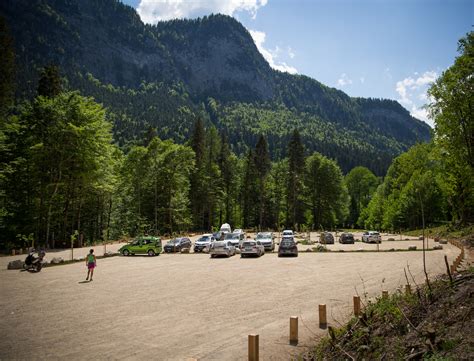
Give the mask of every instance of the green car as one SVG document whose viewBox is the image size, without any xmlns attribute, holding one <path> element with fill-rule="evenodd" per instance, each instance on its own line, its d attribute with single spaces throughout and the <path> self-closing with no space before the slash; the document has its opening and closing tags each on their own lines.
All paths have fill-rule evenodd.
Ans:
<svg viewBox="0 0 474 361">
<path fill-rule="evenodd" d="M 132 242 L 128 244 L 121 247 L 119 251 L 123 256 L 127 256 L 137 254 L 147 254 L 150 256 L 154 256 L 160 254 L 162 251 L 162 245 L 160 237 L 145 236 L 137 238 Z"/>
</svg>

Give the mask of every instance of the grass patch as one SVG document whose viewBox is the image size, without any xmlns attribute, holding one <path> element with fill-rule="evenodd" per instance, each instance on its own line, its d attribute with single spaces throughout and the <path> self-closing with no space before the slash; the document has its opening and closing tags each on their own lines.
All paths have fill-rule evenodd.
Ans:
<svg viewBox="0 0 474 361">
<path fill-rule="evenodd" d="M 372 301 L 366 301 L 366 305 L 360 317 L 353 317 L 345 326 L 338 328 L 328 327 L 328 336 L 323 338 L 312 350 L 300 356 L 300 360 L 372 360 L 376 359 L 397 360 L 409 359 L 422 360 L 465 360 L 474 359 L 474 350 L 471 333 L 474 326 L 473 318 L 474 310 L 472 295 L 474 291 L 474 274 L 471 270 L 463 273 L 451 284 L 445 276 L 431 282 L 431 290 L 424 286 L 416 289 L 410 294 L 397 292 L 386 298 L 380 297 Z"/>
</svg>

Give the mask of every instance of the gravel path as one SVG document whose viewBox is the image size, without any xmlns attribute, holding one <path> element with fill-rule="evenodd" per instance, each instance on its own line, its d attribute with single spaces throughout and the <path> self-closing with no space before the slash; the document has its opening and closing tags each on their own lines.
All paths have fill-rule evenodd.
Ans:
<svg viewBox="0 0 474 361">
<path fill-rule="evenodd" d="M 242 260 L 237 256 L 227 259 L 211 259 L 205 254 L 116 257 L 98 260 L 94 282 L 84 283 L 86 269 L 83 263 L 46 268 L 38 274 L 5 269 L 8 261 L 25 256 L 0 257 L 0 359 L 132 359 L 185 360 L 189 358 L 208 360 L 244 360 L 247 355 L 247 335 L 254 332 L 260 334 L 260 355 L 263 360 L 283 360 L 311 345 L 315 338 L 326 333 L 317 326 L 317 308 L 320 303 L 327 303 L 329 323 L 334 325 L 349 318 L 354 292 L 372 297 L 379 295 L 384 288 L 392 291 L 406 283 L 403 269 L 408 264 L 418 283 L 423 281 L 421 252 L 341 253 L 301 253 L 297 258 L 278 258 L 276 254 L 267 254 L 260 258 Z M 444 245 L 444 250 L 427 252 L 428 269 L 431 276 L 444 272 L 444 254 L 453 260 L 459 251 L 451 245 Z M 289 316 L 299 316 L 300 341 L 298 346 L 288 346 Z M 399 243 L 407 246 L 416 242 L 395 241 L 393 248 Z M 66 258 L 70 250 L 54 253 Z M 120 245 L 111 245 L 107 248 L 114 251 Z M 361 247 L 358 243 L 342 247 Z M 95 251 L 100 254 L 101 246 Z"/>
</svg>

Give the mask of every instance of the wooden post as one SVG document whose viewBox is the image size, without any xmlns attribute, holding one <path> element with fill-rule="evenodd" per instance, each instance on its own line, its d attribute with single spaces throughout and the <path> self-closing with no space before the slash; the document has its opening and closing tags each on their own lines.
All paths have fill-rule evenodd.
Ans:
<svg viewBox="0 0 474 361">
<path fill-rule="evenodd" d="M 327 325 L 327 319 L 326 308 L 326 304 L 320 304 L 319 307 L 319 324 L 320 328 L 325 328 Z"/>
<path fill-rule="evenodd" d="M 405 287 L 405 292 L 407 295 L 411 294 L 411 288 L 410 284 L 407 284 Z"/>
<path fill-rule="evenodd" d="M 382 293 L 382 298 L 387 299 L 388 297 L 388 291 L 387 290 L 383 290 Z"/>
<path fill-rule="evenodd" d="M 258 361 L 259 359 L 259 335 L 257 334 L 250 334 L 252 335 L 248 335 L 248 360 L 251 361 Z"/>
<path fill-rule="evenodd" d="M 290 329 L 289 340 L 291 344 L 297 344 L 298 342 L 298 317 L 296 316 L 291 316 L 290 319 Z"/>
<path fill-rule="evenodd" d="M 359 316 L 360 312 L 360 296 L 353 296 L 353 300 L 354 314 L 355 316 Z"/>
</svg>

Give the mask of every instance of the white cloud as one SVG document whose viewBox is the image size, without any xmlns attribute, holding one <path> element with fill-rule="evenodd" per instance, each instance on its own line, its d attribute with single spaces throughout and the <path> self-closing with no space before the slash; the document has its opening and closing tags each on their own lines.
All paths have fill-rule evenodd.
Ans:
<svg viewBox="0 0 474 361">
<path fill-rule="evenodd" d="M 261 31 L 249 30 L 250 33 L 258 49 L 262 55 L 267 61 L 272 68 L 283 72 L 287 72 L 291 74 L 297 74 L 297 69 L 281 61 L 277 61 L 277 58 L 280 56 L 281 50 L 277 45 L 274 50 L 265 48 L 263 44 L 265 43 L 266 33 Z"/>
<path fill-rule="evenodd" d="M 419 119 L 424 121 L 433 127 L 432 121 L 428 117 L 427 110 L 423 107 L 429 100 L 427 93 L 429 85 L 435 81 L 438 75 L 435 71 L 427 71 L 420 75 L 416 72 L 414 73 L 415 77 L 410 76 L 396 83 L 396 90 L 399 96 L 398 101 L 410 109 L 411 115 Z"/>
<path fill-rule="evenodd" d="M 365 78 L 364 77 L 360 77 L 360 81 L 363 85 L 365 82 Z"/>
<path fill-rule="evenodd" d="M 178 19 L 183 18 L 193 18 L 214 13 L 219 13 L 232 16 L 237 12 L 242 11 L 249 12 L 254 20 L 256 16 L 258 9 L 266 5 L 269 0 L 141 0 L 137 8 L 137 11 L 143 22 L 152 24 L 162 20 Z"/>
<path fill-rule="evenodd" d="M 288 47 L 288 55 L 292 60 L 295 56 L 295 54 L 292 48 L 290 47 Z"/>
<path fill-rule="evenodd" d="M 351 79 L 348 77 L 346 73 L 342 73 L 340 77 L 337 81 L 337 85 L 341 87 L 343 87 L 347 85 L 351 85 L 353 83 Z"/>
</svg>

